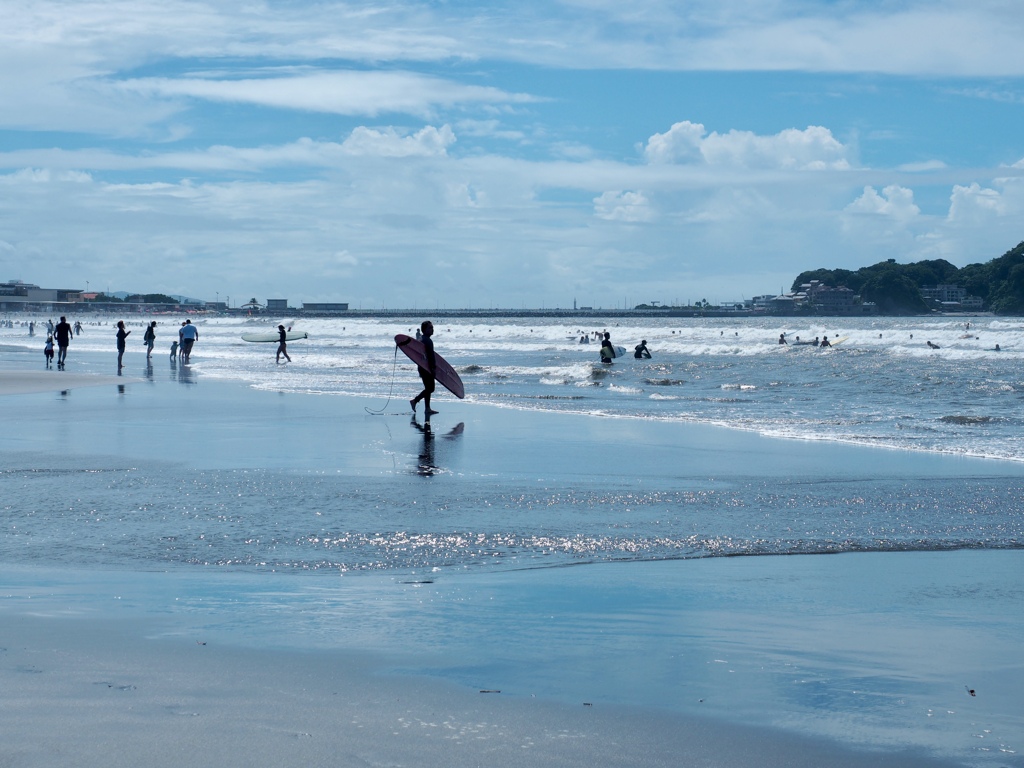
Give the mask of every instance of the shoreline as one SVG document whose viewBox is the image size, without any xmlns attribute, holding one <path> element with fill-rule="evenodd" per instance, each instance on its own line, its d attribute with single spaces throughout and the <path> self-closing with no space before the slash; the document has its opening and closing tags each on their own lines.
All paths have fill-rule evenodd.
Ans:
<svg viewBox="0 0 1024 768">
<path fill-rule="evenodd" d="M 769 483 L 798 467 L 812 479 L 859 488 L 1024 476 L 1024 470 L 931 454 L 894 456 L 865 447 L 794 442 L 715 427 L 483 408 L 446 399 L 430 440 L 405 411 L 372 417 L 360 397 L 323 397 L 259 390 L 233 380 L 181 376 L 180 369 L 148 379 L 114 378 L 58 396 L 51 390 L 0 399 L 8 485 L 33 504 L 50 492 L 69 493 L 69 505 L 53 507 L 61 527 L 36 539 L 9 527 L 0 572 L 0 682 L 9 693 L 0 711 L 16 727 L 0 735 L 0 752 L 31 766 L 132 764 L 421 765 L 673 765 L 682 758 L 728 766 L 1009 766 L 1024 741 L 1024 724 L 1011 703 L 1024 684 L 1016 640 L 1024 630 L 1019 550 L 848 553 L 845 557 L 772 556 L 585 562 L 578 567 L 405 567 L 384 571 L 290 570 L 145 559 L 145 541 L 132 538 L 133 515 L 164 515 L 170 534 L 227 532 L 192 522 L 208 514 L 246 532 L 248 520 L 227 500 L 238 478 L 244 493 L 263 493 L 285 481 L 282 513 L 319 514 L 309 483 L 324 484 L 324 499 L 354 487 L 351 503 L 385 507 L 368 531 L 480 531 L 476 507 L 452 517 L 470 499 L 482 514 L 501 516 L 533 503 L 550 515 L 549 500 L 576 487 L 595 491 L 568 501 L 569 513 L 607 518 L 609 529 L 632 524 L 619 513 L 651 491 L 656 515 L 659 495 L 735 493 L 744 477 Z M 153 505 L 160 476 L 180 477 L 182 516 Z M 109 497 L 120 505 L 108 513 L 126 540 L 82 539 L 100 527 Z M 997 751 L 975 754 L 980 732 Z M 28 515 L 17 526 L 40 526 L 41 516 Z M 89 546 L 113 560 L 90 561 Z"/>
</svg>

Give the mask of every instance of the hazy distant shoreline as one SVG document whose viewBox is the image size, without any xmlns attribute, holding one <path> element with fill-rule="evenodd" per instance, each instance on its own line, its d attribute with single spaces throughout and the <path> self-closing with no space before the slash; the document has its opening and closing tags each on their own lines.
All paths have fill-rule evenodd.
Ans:
<svg viewBox="0 0 1024 768">
<path fill-rule="evenodd" d="M 809 318 L 866 317 L 863 313 L 789 313 L 687 309 L 654 310 L 646 309 L 456 309 L 403 308 L 399 309 L 351 309 L 337 312 L 309 311 L 298 308 L 288 308 L 284 310 L 262 310 L 256 313 L 243 309 L 213 310 L 195 309 L 184 306 L 176 310 L 162 308 L 146 311 L 143 305 L 124 304 L 122 308 L 107 307 L 96 309 L 80 303 L 72 303 L 53 309 L 6 311 L 2 316 L 31 318 L 64 314 L 69 316 L 126 317 L 138 315 L 201 315 L 218 317 L 231 316 L 272 319 L 283 317 L 320 318 L 571 318 L 587 319 L 649 317 L 654 318 L 756 318 L 775 317 L 784 318 L 805 317 Z M 995 317 L 994 313 L 986 311 L 973 312 L 946 312 L 875 315 L 871 317 Z"/>
</svg>

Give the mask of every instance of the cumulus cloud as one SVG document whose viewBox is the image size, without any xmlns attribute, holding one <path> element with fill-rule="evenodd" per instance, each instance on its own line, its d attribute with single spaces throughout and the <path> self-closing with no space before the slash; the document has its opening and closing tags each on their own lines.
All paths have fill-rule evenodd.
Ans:
<svg viewBox="0 0 1024 768">
<path fill-rule="evenodd" d="M 404 135 L 394 128 L 375 129 L 366 127 L 357 127 L 341 145 L 342 151 L 352 155 L 369 155 L 385 157 L 444 156 L 448 147 L 456 141 L 455 134 L 447 124 L 439 129 L 429 125 L 411 135 Z"/>
<path fill-rule="evenodd" d="M 1007 209 L 1002 194 L 995 189 L 982 187 L 975 182 L 967 186 L 955 185 L 951 193 L 948 218 L 949 222 L 968 223 L 980 223 L 987 219 L 1006 215 Z"/>
<path fill-rule="evenodd" d="M 650 221 L 653 217 L 648 198 L 643 193 L 635 191 L 624 191 L 619 190 L 605 192 L 594 200 L 595 215 L 605 220 L 632 223 L 636 223 Z"/>
<path fill-rule="evenodd" d="M 865 187 L 861 196 L 844 208 L 847 213 L 883 216 L 898 220 L 908 220 L 920 214 L 920 209 L 914 202 L 914 195 L 911 189 L 897 185 L 889 185 L 882 190 L 881 194 L 873 187 L 869 186 Z"/>
<path fill-rule="evenodd" d="M 530 95 L 508 93 L 497 88 L 462 84 L 452 80 L 410 72 L 394 71 L 339 71 L 310 73 L 293 76 L 238 79 L 164 78 L 143 78 L 123 81 L 117 87 L 122 91 L 172 98 L 182 97 L 212 101 L 246 103 L 267 107 L 339 114 L 374 116 L 388 112 L 427 116 L 436 109 L 468 104 L 506 104 L 534 101 Z"/>
<path fill-rule="evenodd" d="M 851 150 L 833 137 L 829 129 L 818 126 L 810 126 L 804 130 L 787 129 L 773 135 L 758 135 L 748 131 L 732 130 L 724 134 L 714 132 L 707 134 L 704 124 L 682 121 L 674 124 L 667 132 L 651 135 L 644 148 L 644 157 L 651 164 L 702 164 L 737 168 L 799 170 L 849 169 Z"/>
</svg>

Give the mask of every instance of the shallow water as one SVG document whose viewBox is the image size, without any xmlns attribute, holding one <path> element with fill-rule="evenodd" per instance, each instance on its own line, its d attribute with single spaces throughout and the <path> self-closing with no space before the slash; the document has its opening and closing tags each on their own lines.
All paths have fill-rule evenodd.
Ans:
<svg viewBox="0 0 1024 768">
<path fill-rule="evenodd" d="M 1021 408 L 1024 397 L 1024 319 L 986 318 L 687 319 L 617 320 L 582 328 L 579 320 L 551 319 L 505 320 L 437 320 L 436 347 L 462 374 L 469 400 L 511 407 L 707 423 L 751 430 L 767 435 L 826 440 L 1024 461 Z M 404 406 L 412 366 L 393 346 L 393 334 L 415 332 L 409 319 L 268 319 L 213 318 L 196 320 L 202 334 L 191 366 L 196 375 L 240 380 L 271 391 L 365 395 Z M 310 333 L 310 340 L 290 342 L 293 363 L 279 366 L 274 363 L 275 344 L 246 344 L 240 334 L 274 327 L 280 321 Z M 654 355 L 651 360 L 622 359 L 609 366 L 599 363 L 598 343 L 578 344 L 586 331 L 607 329 L 628 350 L 645 338 Z M 112 320 L 104 326 L 87 325 L 84 334 L 72 342 L 72 365 L 76 350 L 113 353 Z M 28 350 L 43 345 L 21 326 L 0 330 L 0 344 Z M 793 342 L 827 335 L 846 339 L 833 349 L 777 344 L 782 331 Z M 166 351 L 177 321 L 158 324 L 158 349 Z M 141 342 L 129 351 L 129 371 L 143 371 Z M 132 326 L 142 336 L 142 322 Z"/>
</svg>

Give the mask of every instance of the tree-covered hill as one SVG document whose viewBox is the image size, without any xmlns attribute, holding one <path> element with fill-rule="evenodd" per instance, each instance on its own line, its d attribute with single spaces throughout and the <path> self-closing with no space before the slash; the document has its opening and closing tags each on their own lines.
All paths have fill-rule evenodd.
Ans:
<svg viewBox="0 0 1024 768">
<path fill-rule="evenodd" d="M 819 269 L 802 272 L 794 281 L 792 290 L 798 290 L 800 286 L 814 280 L 836 287 L 846 287 L 860 295 L 864 301 L 874 302 L 882 313 L 926 312 L 929 307 L 920 292 L 920 287 L 955 284 L 967 290 L 968 294 L 983 299 L 986 308 L 999 314 L 1024 314 L 1024 241 L 1002 256 L 983 264 L 971 264 L 961 269 L 944 260 L 928 260 L 910 264 L 899 264 L 891 260 L 853 271 L 842 269 Z"/>
</svg>

